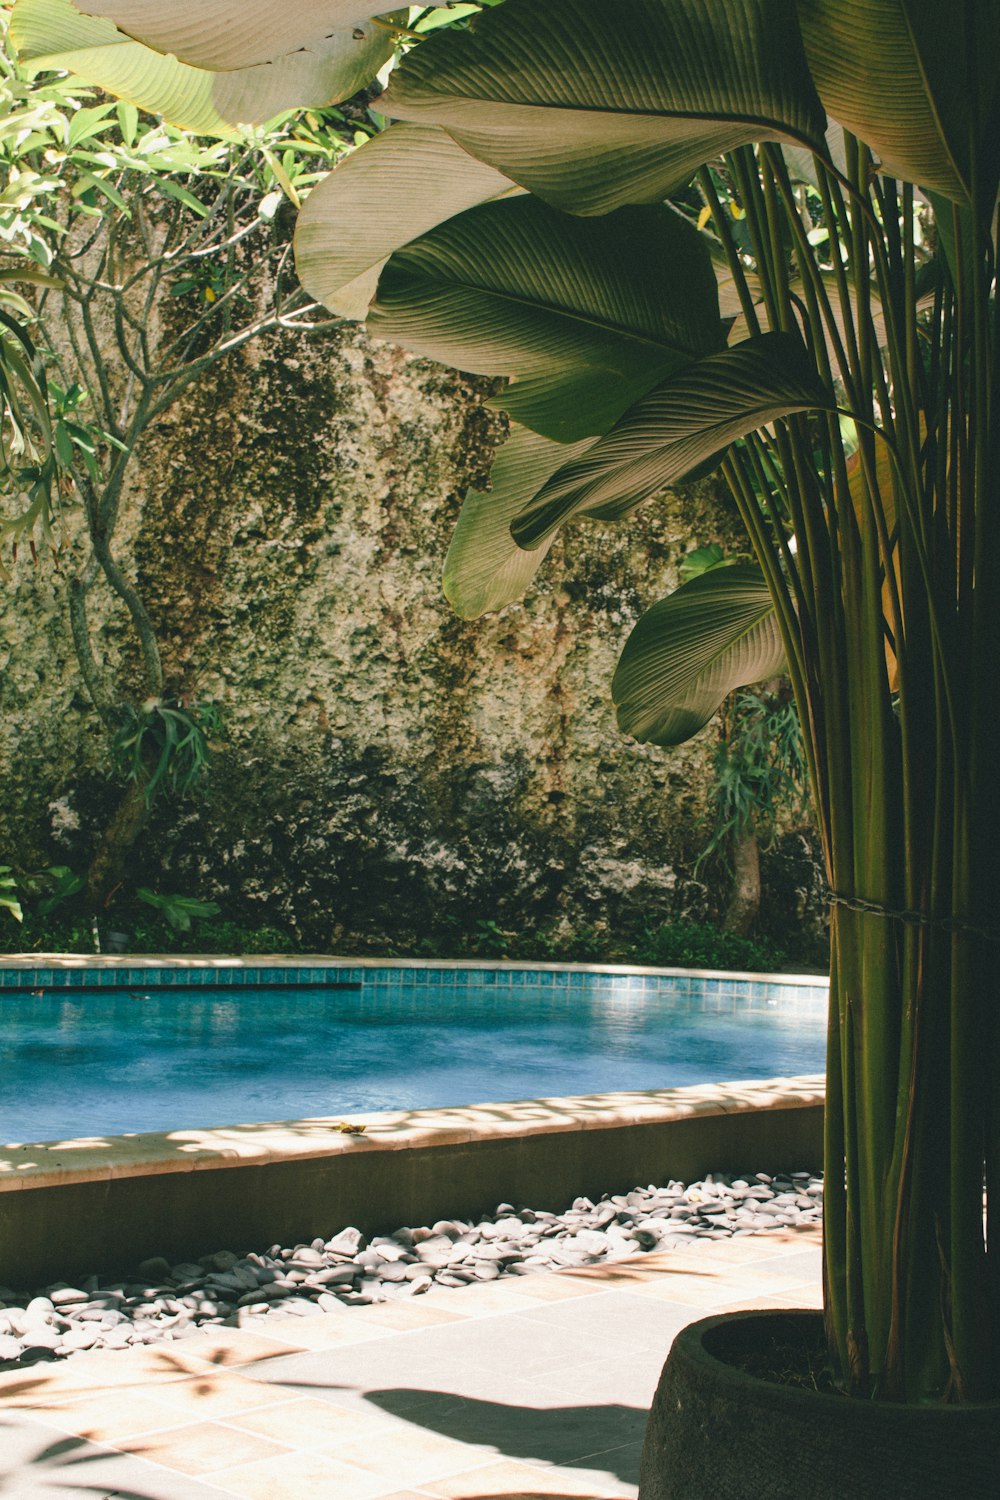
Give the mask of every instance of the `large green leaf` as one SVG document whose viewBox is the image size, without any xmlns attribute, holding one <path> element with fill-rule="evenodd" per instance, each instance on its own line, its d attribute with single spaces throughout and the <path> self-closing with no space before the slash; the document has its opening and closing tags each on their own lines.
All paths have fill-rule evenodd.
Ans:
<svg viewBox="0 0 1000 1500">
<path fill-rule="evenodd" d="M 825 118 L 806 66 L 793 0 L 572 0 L 510 0 L 482 15 L 468 32 L 438 34 L 411 52 L 396 71 L 381 107 L 392 116 L 445 126 L 465 148 L 548 201 L 577 213 L 602 213 L 625 204 L 657 202 L 687 182 L 703 162 L 738 145 L 757 140 L 781 140 L 822 149 Z"/>
<path fill-rule="evenodd" d="M 567 446 L 516 425 L 496 457 L 491 473 L 491 489 L 487 492 L 471 491 L 464 501 L 444 568 L 444 592 L 455 611 L 466 618 L 473 618 L 519 599 L 531 582 L 551 544 L 551 540 L 530 552 L 518 547 L 510 534 L 511 521 L 556 469 L 591 446 L 594 438 Z"/>
<path fill-rule="evenodd" d="M 664 487 L 680 480 L 734 440 L 775 419 L 797 411 L 834 406 L 834 398 L 819 381 L 803 343 L 790 333 L 767 333 L 692 364 L 637 403 L 610 432 L 581 457 L 561 468 L 513 523 L 513 538 L 526 548 L 539 544 L 570 516 L 584 510 L 606 514 L 615 504 L 632 507 Z"/>
<path fill-rule="evenodd" d="M 301 49 L 314 49 L 334 32 L 348 30 L 372 15 L 375 7 L 364 0 L 285 0 L 278 6 L 271 0 L 77 0 L 77 10 L 112 21 L 123 33 L 153 49 L 200 68 L 222 71 L 240 69 L 270 61 Z"/>
<path fill-rule="evenodd" d="M 781 672 L 785 658 L 774 610 L 764 577 L 754 564 L 736 564 L 700 573 L 650 609 L 637 623 L 625 646 L 611 686 L 620 728 L 640 741 L 666 745 L 681 744 L 703 727 L 732 690 Z"/>
<path fill-rule="evenodd" d="M 66 70 L 177 125 L 199 133 L 226 137 L 239 133 L 239 128 L 263 123 L 289 107 L 323 107 L 352 95 L 368 83 L 393 51 L 392 37 L 387 30 L 368 24 L 329 35 L 313 47 L 277 57 L 274 62 L 217 73 L 160 54 L 123 34 L 111 21 L 81 14 L 69 0 L 17 0 L 11 19 L 11 35 L 28 76 L 47 70 Z"/>
<path fill-rule="evenodd" d="M 310 294 L 344 317 L 365 318 L 385 262 L 392 252 L 450 218 L 479 203 L 506 193 L 520 194 L 524 191 L 492 168 L 470 156 L 441 128 L 403 123 L 391 126 L 351 154 L 313 190 L 298 216 L 295 234 L 296 266 L 300 281 Z"/>
<path fill-rule="evenodd" d="M 1000 169 L 997 110 L 1000 97 L 1000 0 L 818 0 L 797 0 L 810 67 L 822 100 L 832 115 L 873 149 L 885 171 L 933 190 L 956 202 L 971 202 L 974 190 L 974 159 L 977 155 L 983 207 L 991 208 Z"/>
<path fill-rule="evenodd" d="M 605 432 L 625 409 L 671 371 L 724 344 L 714 274 L 697 230 L 662 205 L 628 208 L 600 219 L 586 220 L 563 214 L 534 198 L 521 196 L 485 203 L 445 223 L 392 256 L 382 276 L 369 323 L 376 334 L 464 370 L 517 377 L 497 401 L 512 417 L 546 436 L 567 442 Z"/>
</svg>

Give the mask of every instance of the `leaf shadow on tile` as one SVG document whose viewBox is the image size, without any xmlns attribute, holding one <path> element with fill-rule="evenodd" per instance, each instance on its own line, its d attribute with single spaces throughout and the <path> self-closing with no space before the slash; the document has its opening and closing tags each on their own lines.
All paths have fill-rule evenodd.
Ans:
<svg viewBox="0 0 1000 1500">
<path fill-rule="evenodd" d="M 616 1403 L 542 1407 L 512 1404 L 414 1388 L 365 1390 L 365 1400 L 391 1414 L 405 1413 L 405 1420 L 454 1440 L 476 1446 L 487 1446 L 510 1458 L 569 1467 L 591 1468 L 595 1452 L 605 1456 L 601 1466 L 627 1484 L 636 1483 L 637 1457 L 648 1419 L 648 1410 Z"/>
</svg>

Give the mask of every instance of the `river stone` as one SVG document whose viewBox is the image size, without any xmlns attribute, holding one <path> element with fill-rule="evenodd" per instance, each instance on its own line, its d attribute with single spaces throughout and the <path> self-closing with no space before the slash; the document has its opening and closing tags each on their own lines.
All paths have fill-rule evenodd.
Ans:
<svg viewBox="0 0 1000 1500">
<path fill-rule="evenodd" d="M 137 1268 L 139 1275 L 146 1278 L 152 1282 L 160 1281 L 169 1277 L 173 1274 L 170 1264 L 164 1257 L 153 1257 L 141 1262 Z"/>
<path fill-rule="evenodd" d="M 290 1262 L 294 1267 L 308 1270 L 325 1265 L 325 1259 L 323 1254 L 309 1246 L 297 1248 Z"/>
<path fill-rule="evenodd" d="M 388 1263 L 397 1262 L 404 1259 L 412 1260 L 413 1256 L 411 1252 L 389 1237 L 376 1237 L 371 1242 L 370 1248 L 376 1251 L 383 1261 Z"/>
<path fill-rule="evenodd" d="M 198 1283 L 205 1278 L 204 1268 L 199 1264 L 182 1262 L 172 1267 L 170 1273 L 170 1279 L 179 1283 Z"/>
<path fill-rule="evenodd" d="M 368 1242 L 365 1236 L 357 1229 L 353 1227 L 349 1227 L 324 1243 L 326 1251 L 336 1254 L 354 1256 L 367 1247 Z"/>
<path fill-rule="evenodd" d="M 197 1264 L 152 1257 L 142 1263 L 132 1281 L 102 1283 L 95 1275 L 83 1278 L 79 1288 L 57 1281 L 33 1295 L 0 1287 L 0 1351 L 25 1364 L 97 1346 L 117 1347 L 185 1338 L 204 1326 L 252 1324 L 276 1309 L 291 1315 L 411 1297 L 436 1285 L 457 1288 L 473 1282 L 603 1262 L 675 1244 L 691 1251 L 708 1240 L 768 1232 L 793 1224 L 820 1224 L 823 1179 L 811 1173 L 737 1176 L 709 1175 L 700 1183 L 640 1187 L 627 1194 L 605 1195 L 596 1204 L 582 1196 L 564 1213 L 502 1204 L 476 1222 L 442 1219 L 429 1226 L 406 1227 L 371 1240 L 351 1225 L 333 1237 L 239 1256 L 232 1251 L 215 1251 Z"/>
<path fill-rule="evenodd" d="M 74 1325 L 64 1331 L 61 1337 L 61 1346 L 71 1352 L 91 1348 L 98 1343 L 100 1335 L 98 1329 L 92 1325 Z"/>
<path fill-rule="evenodd" d="M 379 1274 L 380 1281 L 391 1283 L 405 1283 L 408 1279 L 406 1273 L 407 1268 L 397 1263 L 391 1263 L 383 1266 Z"/>
</svg>

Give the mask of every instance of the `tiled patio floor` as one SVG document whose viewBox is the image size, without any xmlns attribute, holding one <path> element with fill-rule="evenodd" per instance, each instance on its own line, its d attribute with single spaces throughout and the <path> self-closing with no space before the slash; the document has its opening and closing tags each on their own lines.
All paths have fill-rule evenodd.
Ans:
<svg viewBox="0 0 1000 1500">
<path fill-rule="evenodd" d="M 818 1236 L 812 1232 L 702 1243 L 690 1251 L 669 1251 L 607 1266 L 428 1293 L 413 1301 L 271 1320 L 261 1326 L 206 1330 L 184 1341 L 119 1352 L 82 1353 L 58 1364 L 0 1373 L 0 1493 L 7 1498 L 155 1500 L 590 1500 L 636 1496 L 640 1449 L 647 1411 L 670 1341 L 680 1328 L 701 1315 L 748 1306 L 813 1306 L 819 1303 L 820 1259 Z"/>
</svg>

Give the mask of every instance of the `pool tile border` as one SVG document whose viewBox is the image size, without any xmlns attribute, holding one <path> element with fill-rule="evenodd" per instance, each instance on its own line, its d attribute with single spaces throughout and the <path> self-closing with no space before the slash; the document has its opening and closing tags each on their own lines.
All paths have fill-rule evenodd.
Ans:
<svg viewBox="0 0 1000 1500">
<path fill-rule="evenodd" d="M 578 989 L 599 987 L 623 999 L 623 991 L 639 998 L 667 994 L 678 1005 L 696 989 L 703 1009 L 779 1009 L 802 1013 L 827 1008 L 829 981 L 820 975 L 771 974 L 593 964 L 501 963 L 485 960 L 347 959 L 310 954 L 294 961 L 281 957 L 157 956 L 52 955 L 0 956 L 0 996 L 35 990 L 76 990 L 141 987 L 155 983 L 159 987 L 300 985 L 304 986 L 345 985 L 390 991 L 401 984 L 452 988 L 473 982 L 497 988 L 545 988 L 570 997 Z"/>
</svg>

